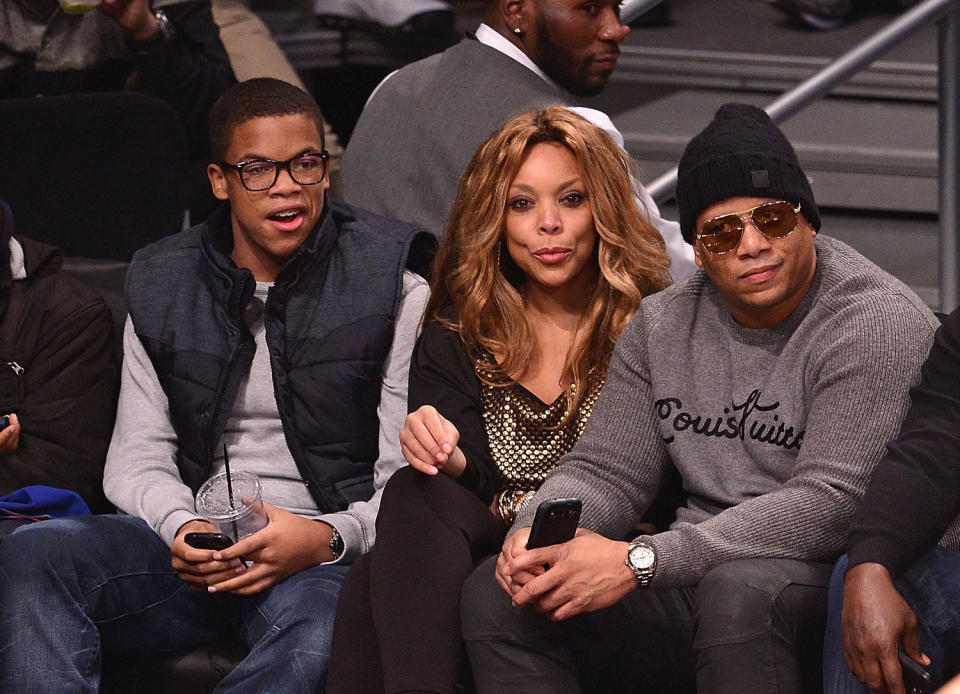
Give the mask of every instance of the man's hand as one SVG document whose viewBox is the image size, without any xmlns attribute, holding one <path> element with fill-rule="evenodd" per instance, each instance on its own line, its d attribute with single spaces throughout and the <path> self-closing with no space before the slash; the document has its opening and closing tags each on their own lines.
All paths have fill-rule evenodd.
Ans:
<svg viewBox="0 0 960 694">
<path fill-rule="evenodd" d="M 846 573 L 842 619 L 843 646 L 847 663 L 854 675 L 870 689 L 885 694 L 905 694 L 902 673 L 898 657 L 898 646 L 902 642 L 905 653 L 915 661 L 927 667 L 931 661 L 921 650 L 918 637 L 916 616 L 897 591 L 888 570 L 878 563 L 863 563 L 852 568 Z"/>
<path fill-rule="evenodd" d="M 218 532 L 218 528 L 209 522 L 197 520 L 186 523 L 178 529 L 176 537 L 171 546 L 171 563 L 181 580 L 185 581 L 192 590 L 207 592 L 208 586 L 222 582 L 236 576 L 238 572 L 246 570 L 240 560 L 220 561 L 214 559 L 215 550 L 193 548 L 184 541 L 184 536 L 190 532 Z"/>
<path fill-rule="evenodd" d="M 459 438 L 459 432 L 451 422 L 447 420 L 432 406 L 424 405 L 408 415 L 403 428 L 399 435 L 402 454 L 411 466 L 427 475 L 436 475 L 441 471 L 455 479 L 461 475 L 466 465 L 466 459 L 457 445 Z"/>
<path fill-rule="evenodd" d="M 263 506 L 270 522 L 266 527 L 226 549 L 212 553 L 215 560 L 226 562 L 244 560 L 252 563 L 250 567 L 220 581 L 209 584 L 208 592 L 231 592 L 242 595 L 255 594 L 300 571 L 324 562 L 333 561 L 333 555 L 329 545 L 334 530 L 329 524 L 301 517 L 264 502 Z"/>
<path fill-rule="evenodd" d="M 560 621 L 582 613 L 605 608 L 615 603 L 637 586 L 633 572 L 625 565 L 628 543 L 613 541 L 595 533 L 581 529 L 573 540 L 558 545 L 512 553 L 512 557 L 501 566 L 498 559 L 497 573 L 509 579 L 519 574 L 528 574 L 545 565 L 550 566 L 546 571 L 526 582 L 513 596 L 513 604 L 519 608 L 529 604 L 555 621 Z"/>
<path fill-rule="evenodd" d="M 158 23 L 146 0 L 103 0 L 97 9 L 118 23 L 129 38 L 133 40 L 140 41 L 150 38 L 158 31 Z"/>
<path fill-rule="evenodd" d="M 9 414 L 9 425 L 0 431 L 0 456 L 14 452 L 18 450 L 20 432 L 21 428 L 16 414 Z"/>
</svg>

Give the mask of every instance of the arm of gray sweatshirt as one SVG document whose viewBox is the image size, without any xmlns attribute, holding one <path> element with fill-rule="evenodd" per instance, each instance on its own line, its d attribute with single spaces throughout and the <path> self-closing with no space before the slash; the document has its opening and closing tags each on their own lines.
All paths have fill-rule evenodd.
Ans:
<svg viewBox="0 0 960 694">
<path fill-rule="evenodd" d="M 183 524 L 198 517 L 190 488 L 182 482 L 176 464 L 177 438 L 169 418 L 168 402 L 152 364 L 128 317 L 124 330 L 121 387 L 115 424 L 107 455 L 104 476 L 104 489 L 107 497 L 120 511 L 144 519 L 169 545 Z"/>
<path fill-rule="evenodd" d="M 378 412 L 380 425 L 379 434 L 379 456 L 374 468 L 374 493 L 370 500 L 352 503 L 344 512 L 321 515 L 317 519 L 336 527 L 344 542 L 344 551 L 337 563 L 351 563 L 361 554 L 370 550 L 374 544 L 376 531 L 375 524 L 383 489 L 390 476 L 406 463 L 400 450 L 399 435 L 407 414 L 407 397 L 409 364 L 429 292 L 426 280 L 415 274 L 405 271 L 403 279 L 403 294 L 398 311 L 393 342 L 385 366 Z"/>
</svg>

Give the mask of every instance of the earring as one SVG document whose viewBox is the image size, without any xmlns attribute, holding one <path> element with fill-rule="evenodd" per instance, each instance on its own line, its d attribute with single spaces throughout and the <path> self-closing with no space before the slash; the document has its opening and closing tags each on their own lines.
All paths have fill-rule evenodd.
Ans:
<svg viewBox="0 0 960 694">
<path fill-rule="evenodd" d="M 513 27 L 513 33 L 519 36 L 520 34 L 521 36 L 523 32 L 522 31 L 519 27 L 515 27 L 514 29 Z"/>
</svg>

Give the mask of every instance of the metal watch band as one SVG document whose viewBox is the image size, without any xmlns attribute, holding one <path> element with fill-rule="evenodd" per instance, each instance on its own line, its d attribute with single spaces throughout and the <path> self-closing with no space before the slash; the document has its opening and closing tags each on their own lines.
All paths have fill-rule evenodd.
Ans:
<svg viewBox="0 0 960 694">
<path fill-rule="evenodd" d="M 340 534 L 335 527 L 331 526 L 333 530 L 330 540 L 329 545 L 334 561 L 338 560 L 344 552 L 344 543 Z"/>
<path fill-rule="evenodd" d="M 628 546 L 627 556 L 625 562 L 626 566 L 633 572 L 639 587 L 645 587 L 649 586 L 653 579 L 657 565 L 657 557 L 655 549 L 642 538 L 644 537 L 639 537 L 630 542 Z M 632 561 L 638 548 L 642 548 L 644 556 L 648 561 L 643 565 L 637 565 Z"/>
<path fill-rule="evenodd" d="M 175 33 L 175 29 L 166 14 L 162 9 L 158 9 L 152 12 L 157 22 L 157 31 L 154 35 L 140 41 L 128 40 L 128 44 L 135 53 L 142 54 L 152 53 L 159 50 L 169 41 L 172 39 Z"/>
</svg>

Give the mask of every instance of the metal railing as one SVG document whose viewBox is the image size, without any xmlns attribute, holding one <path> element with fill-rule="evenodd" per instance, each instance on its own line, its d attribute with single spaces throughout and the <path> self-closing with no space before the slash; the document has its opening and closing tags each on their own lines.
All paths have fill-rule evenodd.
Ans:
<svg viewBox="0 0 960 694">
<path fill-rule="evenodd" d="M 794 88 L 786 92 L 765 107 L 772 120 L 781 123 L 867 66 L 927 23 L 939 20 L 938 61 L 939 216 L 940 263 L 940 311 L 948 312 L 960 305 L 960 240 L 957 233 L 960 220 L 960 109 L 960 0 L 924 0 L 901 15 L 887 26 Z M 673 198 L 678 170 L 674 168 L 649 184 L 648 190 L 658 205 Z M 664 0 L 626 0 L 621 7 L 621 18 L 628 23 Z"/>
</svg>

